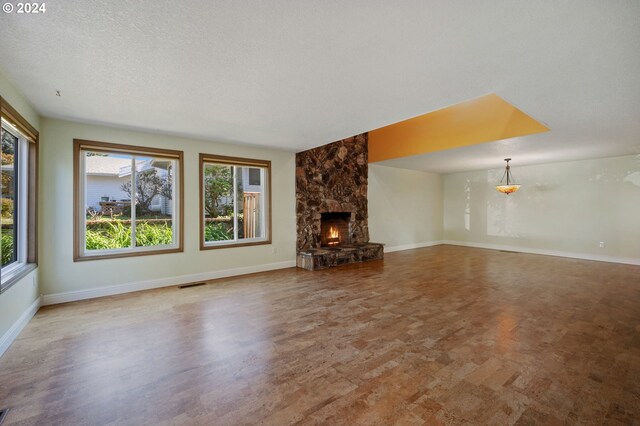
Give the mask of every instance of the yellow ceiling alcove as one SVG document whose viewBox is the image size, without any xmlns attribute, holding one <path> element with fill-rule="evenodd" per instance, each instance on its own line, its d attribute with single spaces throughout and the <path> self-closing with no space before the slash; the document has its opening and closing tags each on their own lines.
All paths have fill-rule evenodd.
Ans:
<svg viewBox="0 0 640 426">
<path fill-rule="evenodd" d="M 368 133 L 369 157 L 370 163 L 483 143 L 548 131 L 547 127 L 529 116 L 495 94 L 491 94 L 460 103 L 397 123 L 374 130 Z"/>
</svg>

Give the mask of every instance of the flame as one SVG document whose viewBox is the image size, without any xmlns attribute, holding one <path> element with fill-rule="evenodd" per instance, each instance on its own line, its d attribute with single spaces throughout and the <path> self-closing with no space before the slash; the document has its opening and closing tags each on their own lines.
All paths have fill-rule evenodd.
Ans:
<svg viewBox="0 0 640 426">
<path fill-rule="evenodd" d="M 332 226 L 331 226 L 329 230 L 329 237 L 332 238 L 339 238 L 339 233 L 338 229 Z"/>
<path fill-rule="evenodd" d="M 330 245 L 334 245 L 339 243 L 340 238 L 340 234 L 338 229 L 333 226 L 329 228 L 327 240 L 333 240 L 327 243 Z"/>
</svg>

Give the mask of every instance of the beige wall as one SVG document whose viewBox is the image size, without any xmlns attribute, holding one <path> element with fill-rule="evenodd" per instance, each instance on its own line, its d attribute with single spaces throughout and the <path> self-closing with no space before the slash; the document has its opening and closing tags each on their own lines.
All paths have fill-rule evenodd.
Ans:
<svg viewBox="0 0 640 426">
<path fill-rule="evenodd" d="M 23 278 L 4 293 L 0 294 L 0 339 L 4 336 L 20 317 L 38 298 L 37 276 L 38 270 L 36 269 Z M 28 102 L 11 84 L 0 70 L 0 95 L 27 120 L 33 126 L 38 130 L 40 126 L 39 116 L 36 111 L 32 108 Z"/>
<path fill-rule="evenodd" d="M 386 251 L 423 245 L 442 240 L 443 236 L 442 229 L 443 214 L 442 193 L 442 178 L 439 174 L 402 169 L 370 164 L 369 169 L 368 203 L 370 240 L 386 244 Z"/>
<path fill-rule="evenodd" d="M 38 270 L 36 269 L 21 279 L 6 291 L 0 294 L 0 340 L 18 320 L 39 298 L 38 281 Z M 0 348 L 0 355 L 2 354 L 1 347 Z"/>
<path fill-rule="evenodd" d="M 3 73 L 0 69 L 0 96 L 7 100 L 11 106 L 19 112 L 31 125 L 37 129 L 40 129 L 40 119 L 39 115 L 24 96 L 17 90 Z"/>
<path fill-rule="evenodd" d="M 523 185 L 519 192 L 507 196 L 496 191 L 495 184 L 501 179 L 504 169 L 450 174 L 444 175 L 444 239 L 452 241 L 544 250 L 561 253 L 585 254 L 595 258 L 640 259 L 640 155 L 520 167 L 512 163 L 513 176 Z M 599 248 L 599 242 L 604 242 L 605 248 Z"/>
<path fill-rule="evenodd" d="M 41 227 L 43 233 L 40 244 L 40 289 L 44 295 L 81 291 L 101 287 L 114 287 L 125 284 L 166 279 L 254 266 L 278 264 L 295 261 L 295 155 L 291 152 L 195 140 L 43 118 L 42 122 L 41 171 L 42 182 L 41 191 Z M 143 256 L 130 258 L 73 262 L 73 210 L 72 202 L 73 180 L 73 138 L 153 147 L 184 150 L 185 164 L 184 182 L 185 194 L 185 241 L 184 253 Z M 272 160 L 272 198 L 273 244 L 248 247 L 199 251 L 199 207 L 198 153 L 204 153 Z"/>
</svg>

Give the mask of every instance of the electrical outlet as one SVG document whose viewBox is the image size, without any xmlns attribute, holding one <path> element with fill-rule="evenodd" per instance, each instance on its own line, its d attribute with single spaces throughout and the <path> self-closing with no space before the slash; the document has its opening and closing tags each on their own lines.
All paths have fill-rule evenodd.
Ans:
<svg viewBox="0 0 640 426">
<path fill-rule="evenodd" d="M 277 254 L 277 249 L 274 245 L 274 247 L 272 247 L 272 252 L 273 254 Z"/>
<path fill-rule="evenodd" d="M 599 245 L 600 248 L 605 248 L 605 242 L 600 242 Z"/>
</svg>

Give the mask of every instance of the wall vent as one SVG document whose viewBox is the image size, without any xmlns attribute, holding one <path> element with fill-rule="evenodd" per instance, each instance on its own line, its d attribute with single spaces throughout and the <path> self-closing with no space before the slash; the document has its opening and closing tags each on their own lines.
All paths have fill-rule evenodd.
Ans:
<svg viewBox="0 0 640 426">
<path fill-rule="evenodd" d="M 9 410 L 8 408 L 4 408 L 0 409 L 0 425 L 2 424 Z"/>
<path fill-rule="evenodd" d="M 192 283 L 188 284 L 180 285 L 177 287 L 181 289 L 194 287 L 206 285 L 205 284 L 204 282 L 199 282 L 201 283 Z"/>
</svg>

